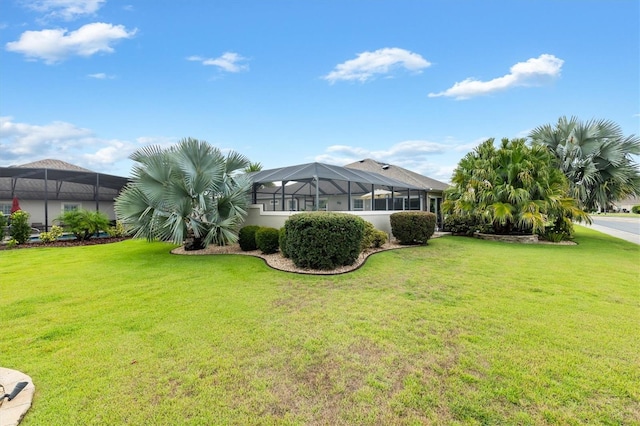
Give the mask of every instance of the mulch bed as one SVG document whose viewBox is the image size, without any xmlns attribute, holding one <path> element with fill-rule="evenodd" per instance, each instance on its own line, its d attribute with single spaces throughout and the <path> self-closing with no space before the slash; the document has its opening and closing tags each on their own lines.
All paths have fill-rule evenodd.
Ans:
<svg viewBox="0 0 640 426">
<path fill-rule="evenodd" d="M 100 238 L 93 238 L 87 241 L 69 240 L 59 240 L 51 243 L 37 242 L 30 242 L 18 245 L 12 249 L 27 249 L 31 248 L 54 247 L 65 247 L 84 246 L 113 243 L 122 241 L 130 237 L 102 237 Z M 0 250 L 7 250 L 9 249 L 6 244 L 0 244 Z"/>
</svg>

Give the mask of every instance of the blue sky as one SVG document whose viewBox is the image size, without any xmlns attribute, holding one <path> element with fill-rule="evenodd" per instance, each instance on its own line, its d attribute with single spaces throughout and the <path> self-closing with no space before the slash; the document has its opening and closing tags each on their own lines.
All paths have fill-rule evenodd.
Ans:
<svg viewBox="0 0 640 426">
<path fill-rule="evenodd" d="M 168 146 L 187 136 L 205 140 L 221 149 L 238 151 L 266 169 L 316 161 L 340 165 L 366 158 L 395 164 L 446 182 L 460 159 L 486 138 L 523 137 L 537 126 L 555 122 L 561 115 L 613 120 L 628 134 L 640 134 L 640 3 L 636 0 L 571 1 L 289 0 L 256 1 L 162 0 L 0 0 L 0 166 L 17 165 L 49 157 L 63 160 L 100 172 L 128 176 L 132 163 L 127 157 L 136 149 L 149 144 Z"/>
</svg>

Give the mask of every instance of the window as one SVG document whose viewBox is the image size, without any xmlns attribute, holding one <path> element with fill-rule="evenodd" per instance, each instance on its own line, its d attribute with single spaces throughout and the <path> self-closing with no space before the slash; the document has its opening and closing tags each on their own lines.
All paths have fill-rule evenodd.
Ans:
<svg viewBox="0 0 640 426">
<path fill-rule="evenodd" d="M 62 212 L 65 213 L 67 212 L 79 210 L 81 208 L 81 204 L 75 203 L 64 203 L 62 206 Z"/>
<path fill-rule="evenodd" d="M 275 199 L 276 200 L 270 200 L 269 203 L 271 205 L 277 205 L 279 204 L 279 200 Z"/>
<path fill-rule="evenodd" d="M 360 198 L 355 198 L 353 199 L 352 200 L 352 204 L 353 210 L 364 210 L 364 200 Z"/>
<path fill-rule="evenodd" d="M 420 210 L 420 198 L 418 197 L 411 197 L 409 201 L 409 210 Z"/>
<path fill-rule="evenodd" d="M 291 211 L 296 211 L 298 210 L 297 205 L 298 205 L 297 201 L 299 201 L 296 199 L 288 199 L 287 202 L 287 209 Z"/>
<path fill-rule="evenodd" d="M 0 203 L 0 212 L 1 212 L 5 215 L 3 216 L 8 216 L 11 214 L 11 210 L 12 204 L 10 203 Z"/>
<path fill-rule="evenodd" d="M 322 210 L 326 211 L 327 209 L 328 203 L 327 199 L 319 199 L 319 206 L 318 210 Z"/>
</svg>

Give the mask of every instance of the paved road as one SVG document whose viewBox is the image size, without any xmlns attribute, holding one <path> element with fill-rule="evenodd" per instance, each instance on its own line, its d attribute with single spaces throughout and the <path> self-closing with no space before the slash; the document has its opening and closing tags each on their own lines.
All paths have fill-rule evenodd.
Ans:
<svg viewBox="0 0 640 426">
<path fill-rule="evenodd" d="M 616 217 L 601 215 L 593 215 L 591 216 L 593 223 L 589 227 L 600 232 L 632 242 L 640 245 L 640 218 L 636 217 Z"/>
</svg>

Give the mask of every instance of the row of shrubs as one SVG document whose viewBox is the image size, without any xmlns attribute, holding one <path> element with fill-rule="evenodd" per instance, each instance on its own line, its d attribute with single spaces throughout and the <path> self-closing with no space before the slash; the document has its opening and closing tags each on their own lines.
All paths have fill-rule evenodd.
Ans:
<svg viewBox="0 0 640 426">
<path fill-rule="evenodd" d="M 361 252 L 373 248 L 378 248 L 387 242 L 387 234 L 374 228 L 372 224 L 357 216 L 343 213 L 325 212 L 317 212 L 292 215 L 281 229 L 251 225 L 241 228 L 238 235 L 240 248 L 244 251 L 260 250 L 265 254 L 276 253 L 279 249 L 283 256 L 291 259 L 297 267 L 316 269 L 332 269 L 353 264 Z M 400 212 L 390 215 L 392 232 L 401 244 L 425 244 L 435 231 L 435 215 L 427 212 Z"/>
<path fill-rule="evenodd" d="M 125 230 L 123 226 L 119 221 L 113 224 L 104 213 L 97 211 L 90 211 L 81 209 L 65 212 L 54 220 L 60 223 L 64 223 L 64 230 L 62 226 L 53 225 L 48 232 L 41 232 L 39 235 L 40 240 L 45 243 L 50 243 L 55 241 L 62 236 L 64 231 L 73 233 L 76 239 L 84 241 L 88 239 L 102 231 L 107 232 L 110 237 L 121 237 L 125 235 Z M 4 237 L 5 228 L 10 218 L 10 235 L 9 246 L 13 246 L 27 242 L 31 235 L 32 229 L 29 223 L 30 214 L 22 210 L 18 210 L 13 213 L 8 218 L 0 212 L 0 242 Z"/>
</svg>

